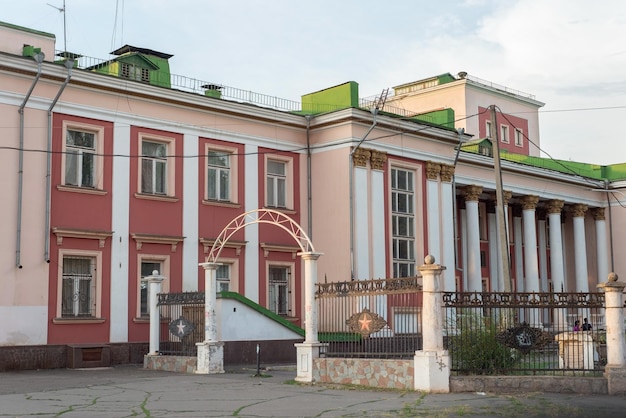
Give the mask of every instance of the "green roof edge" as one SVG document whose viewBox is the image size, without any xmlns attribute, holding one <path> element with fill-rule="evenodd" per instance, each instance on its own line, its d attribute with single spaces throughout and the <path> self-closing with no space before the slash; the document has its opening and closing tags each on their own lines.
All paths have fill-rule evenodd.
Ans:
<svg viewBox="0 0 626 418">
<path fill-rule="evenodd" d="M 238 293 L 234 292 L 223 291 L 218 293 L 222 298 L 236 300 L 256 311 L 262 314 L 272 320 L 279 323 L 294 332 L 295 332 L 303 337 L 305 336 L 305 330 L 295 325 L 289 321 L 269 310 L 265 308 L 253 301 Z"/>
<path fill-rule="evenodd" d="M 41 31 L 36 30 L 21 26 L 1 21 L 0 22 L 0 26 L 2 26 L 27 32 L 51 38 L 56 39 L 56 36 L 53 34 Z"/>
</svg>

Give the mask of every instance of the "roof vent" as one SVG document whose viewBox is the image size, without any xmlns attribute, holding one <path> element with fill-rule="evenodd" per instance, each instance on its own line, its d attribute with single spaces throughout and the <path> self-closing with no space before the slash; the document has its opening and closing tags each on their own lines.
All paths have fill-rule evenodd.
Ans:
<svg viewBox="0 0 626 418">
<path fill-rule="evenodd" d="M 461 79 L 465 79 L 467 75 L 467 72 L 462 71 L 458 73 L 458 77 Z"/>
</svg>

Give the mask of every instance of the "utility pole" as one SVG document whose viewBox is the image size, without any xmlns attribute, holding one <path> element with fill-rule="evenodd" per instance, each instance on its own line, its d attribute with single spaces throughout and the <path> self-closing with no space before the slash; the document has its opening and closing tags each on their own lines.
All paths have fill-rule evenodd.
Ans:
<svg viewBox="0 0 626 418">
<path fill-rule="evenodd" d="M 504 292 L 510 293 L 512 290 L 512 285 L 510 265 L 510 254 L 504 207 L 505 206 L 502 179 L 502 174 L 500 162 L 500 150 L 496 120 L 496 110 L 495 105 L 490 105 L 491 123 L 491 129 L 490 136 L 492 141 L 494 165 L 496 180 L 496 210 L 499 250 L 502 264 L 502 269 L 504 288 Z"/>
</svg>

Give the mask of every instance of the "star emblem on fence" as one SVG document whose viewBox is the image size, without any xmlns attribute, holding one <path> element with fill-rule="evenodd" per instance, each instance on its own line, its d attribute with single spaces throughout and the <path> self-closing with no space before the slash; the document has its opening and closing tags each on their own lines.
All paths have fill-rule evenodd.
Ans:
<svg viewBox="0 0 626 418">
<path fill-rule="evenodd" d="M 182 338 L 192 333 L 194 329 L 194 324 L 182 316 L 178 317 L 180 318 L 174 320 L 170 322 L 168 328 L 171 334 L 179 338 Z"/>
<path fill-rule="evenodd" d="M 386 321 L 376 313 L 370 312 L 368 308 L 364 308 L 361 312 L 353 314 L 346 322 L 350 330 L 350 331 L 358 333 L 367 338 L 372 334 L 380 330 L 387 325 Z"/>
</svg>

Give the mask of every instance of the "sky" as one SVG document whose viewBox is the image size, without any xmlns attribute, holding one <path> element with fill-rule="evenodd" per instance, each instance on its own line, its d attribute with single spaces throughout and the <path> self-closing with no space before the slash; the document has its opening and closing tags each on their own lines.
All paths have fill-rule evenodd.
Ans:
<svg viewBox="0 0 626 418">
<path fill-rule="evenodd" d="M 470 75 L 531 94 L 546 105 L 540 109 L 540 130 L 541 156 L 603 165 L 626 163 L 626 134 L 620 125 L 626 118 L 626 3 L 622 0 L 585 1 L 577 0 L 386 0 L 318 0 L 311 2 L 290 0 L 65 0 L 65 14 L 61 12 L 63 0 L 1 0 L 0 21 L 55 34 L 58 50 L 64 49 L 90 57 L 108 59 L 110 52 L 126 44 L 171 54 L 171 73 L 296 101 L 303 95 L 350 81 L 358 82 L 360 97 L 374 96 L 387 88 L 444 73 L 466 72 Z"/>
</svg>

